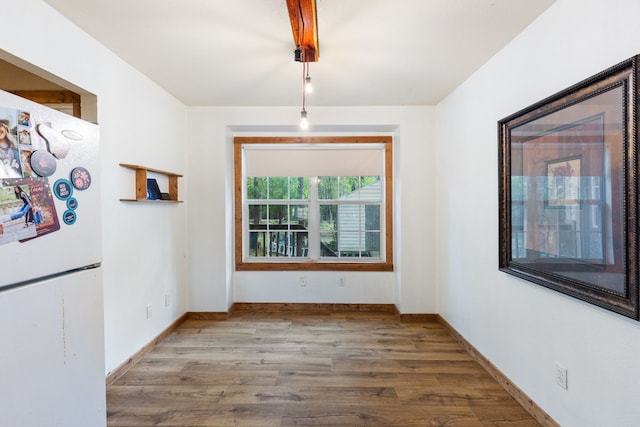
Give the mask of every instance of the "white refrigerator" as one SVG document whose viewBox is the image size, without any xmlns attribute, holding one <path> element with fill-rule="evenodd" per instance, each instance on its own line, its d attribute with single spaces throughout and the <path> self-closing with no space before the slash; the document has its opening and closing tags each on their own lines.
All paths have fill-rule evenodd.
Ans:
<svg viewBox="0 0 640 427">
<path fill-rule="evenodd" d="M 0 258 L 5 266 L 0 277 L 0 290 L 84 269 L 98 267 L 101 261 L 100 197 L 99 176 L 99 129 L 96 125 L 4 92 L 0 92 Z M 31 211 L 22 212 L 29 204 Z"/>
<path fill-rule="evenodd" d="M 41 426 L 105 426 L 104 328 L 101 256 L 101 232 L 99 130 L 98 126 L 0 90 L 0 261 L 0 402 L 0 425 Z"/>
</svg>

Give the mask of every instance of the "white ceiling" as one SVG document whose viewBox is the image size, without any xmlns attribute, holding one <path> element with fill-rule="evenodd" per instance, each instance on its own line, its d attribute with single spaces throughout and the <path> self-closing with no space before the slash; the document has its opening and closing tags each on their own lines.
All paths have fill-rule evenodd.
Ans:
<svg viewBox="0 0 640 427">
<path fill-rule="evenodd" d="M 285 0 L 44 0 L 62 14 L 187 105 L 258 106 L 298 105 L 301 101 L 302 66 L 293 59 L 294 44 Z M 320 61 L 310 66 L 315 92 L 308 100 L 308 105 L 435 105 L 512 39 L 552 4 L 554 0 L 317 0 Z"/>
</svg>

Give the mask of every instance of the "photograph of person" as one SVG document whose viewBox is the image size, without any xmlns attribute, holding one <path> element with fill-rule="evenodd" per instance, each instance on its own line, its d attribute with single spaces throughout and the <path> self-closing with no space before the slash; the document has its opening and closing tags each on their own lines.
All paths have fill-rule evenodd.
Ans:
<svg viewBox="0 0 640 427">
<path fill-rule="evenodd" d="M 31 137 L 30 132 L 28 128 L 20 128 L 19 131 L 19 143 L 23 145 L 31 145 Z"/>
<path fill-rule="evenodd" d="M 30 157 L 33 151 L 25 149 L 21 149 L 20 152 L 22 163 L 22 167 L 23 177 L 26 178 L 30 178 L 35 176 L 35 175 L 30 165 Z"/>
<path fill-rule="evenodd" d="M 19 115 L 18 124 L 24 126 L 30 126 L 31 124 L 31 117 L 29 112 L 21 111 Z"/>
<path fill-rule="evenodd" d="M 19 185 L 14 185 L 14 192 L 16 199 L 21 200 L 23 204 L 20 209 L 11 216 L 11 220 L 15 220 L 24 216 L 24 226 L 25 228 L 34 223 L 32 205 L 31 198 L 29 194 Z"/>
<path fill-rule="evenodd" d="M 14 136 L 11 134 L 10 127 L 10 121 L 7 119 L 0 119 L 0 178 L 22 178 L 22 171 L 18 146 Z"/>
<path fill-rule="evenodd" d="M 34 180 L 24 180 L 6 179 L 0 181 L 0 225 L 2 225 L 0 232 L 0 245 L 17 241 L 21 241 L 38 237 L 37 222 L 47 217 L 38 215 L 38 209 L 34 210 L 35 203 L 33 190 L 28 183 Z"/>
</svg>

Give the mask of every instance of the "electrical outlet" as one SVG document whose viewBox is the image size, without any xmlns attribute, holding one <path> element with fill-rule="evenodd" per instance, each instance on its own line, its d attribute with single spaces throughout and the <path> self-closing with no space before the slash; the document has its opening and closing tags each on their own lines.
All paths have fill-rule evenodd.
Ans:
<svg viewBox="0 0 640 427">
<path fill-rule="evenodd" d="M 152 317 L 152 305 L 150 304 L 149 303 L 146 307 L 146 318 L 149 319 Z"/>
<path fill-rule="evenodd" d="M 306 287 L 307 285 L 307 281 L 306 277 L 302 276 L 299 279 L 300 288 L 301 287 Z"/>
<path fill-rule="evenodd" d="M 555 367 L 555 380 L 557 384 L 561 387 L 566 390 L 568 389 L 568 370 L 556 362 Z"/>
<path fill-rule="evenodd" d="M 170 305 L 170 296 L 169 294 L 165 294 L 165 298 L 164 301 L 165 307 L 169 307 Z"/>
<path fill-rule="evenodd" d="M 340 287 L 344 287 L 345 285 L 345 279 L 344 277 L 340 277 L 339 281 L 339 285 Z"/>
</svg>

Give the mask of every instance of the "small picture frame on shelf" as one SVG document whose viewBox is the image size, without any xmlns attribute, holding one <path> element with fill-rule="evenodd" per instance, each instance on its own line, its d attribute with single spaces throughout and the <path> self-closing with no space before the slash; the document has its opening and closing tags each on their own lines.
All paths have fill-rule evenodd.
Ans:
<svg viewBox="0 0 640 427">
<path fill-rule="evenodd" d="M 160 199 L 163 200 L 171 200 L 171 197 L 169 193 L 162 192 L 160 195 Z"/>
<path fill-rule="evenodd" d="M 147 178 L 147 199 L 150 200 L 158 200 L 162 198 L 162 193 L 161 193 L 156 179 L 154 178 Z"/>
</svg>

